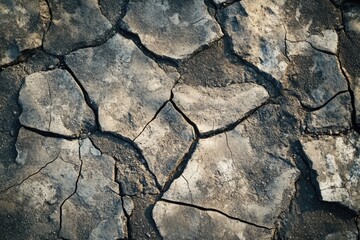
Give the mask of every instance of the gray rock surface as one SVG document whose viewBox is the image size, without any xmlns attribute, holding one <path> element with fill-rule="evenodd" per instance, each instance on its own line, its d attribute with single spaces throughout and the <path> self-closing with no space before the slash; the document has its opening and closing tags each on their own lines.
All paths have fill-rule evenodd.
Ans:
<svg viewBox="0 0 360 240">
<path fill-rule="evenodd" d="M 19 118 L 21 124 L 25 126 L 48 132 L 56 133 L 67 136 L 77 136 L 90 130 L 95 124 L 94 114 L 91 109 L 86 103 L 82 91 L 70 74 L 65 70 L 56 69 L 52 71 L 40 72 L 34 73 L 26 77 L 25 81 L 20 91 L 19 98 L 20 105 L 22 106 L 22 112 Z"/>
<path fill-rule="evenodd" d="M 360 24 L 360 4 L 356 2 L 345 2 L 343 5 L 343 11 L 345 32 L 340 34 L 340 58 L 343 68 L 343 69 L 349 80 L 351 89 L 354 93 L 355 112 L 356 118 L 356 122 L 359 126 L 360 122 L 360 84 L 359 86 L 360 78 L 360 50 L 359 46 L 360 38 L 360 32 L 359 28 Z"/>
<path fill-rule="evenodd" d="M 246 0 L 231 5 L 223 9 L 220 13 L 221 18 L 226 32 L 229 36 L 233 47 L 234 52 L 263 71 L 271 75 L 278 80 L 282 80 L 286 71 L 288 65 L 288 61 L 286 57 L 286 42 L 285 44 L 286 29 L 282 21 L 282 7 L 285 1 L 268 1 L 260 0 L 254 1 Z"/>
<path fill-rule="evenodd" d="M 214 17 L 209 14 L 207 7 L 203 1 L 187 0 L 183 1 L 167 0 L 146 1 L 136 0 L 130 0 L 127 13 L 123 19 L 128 30 L 138 35 L 143 45 L 151 51 L 159 55 L 177 59 L 182 59 L 188 57 L 203 46 L 208 45 L 222 37 L 223 34 L 219 26 Z"/>
<path fill-rule="evenodd" d="M 99 0 L 98 3 L 102 14 L 110 21 L 114 27 L 125 13 L 126 3 L 128 1 L 124 0 Z"/>
<path fill-rule="evenodd" d="M 266 135 L 266 131 L 276 130 L 272 119 L 263 120 L 267 114 L 277 114 L 279 118 L 283 114 L 272 106 L 263 109 L 259 113 L 237 126 L 234 130 L 205 139 L 201 139 L 182 175 L 173 182 L 168 191 L 164 193 L 163 198 L 174 201 L 191 204 L 205 208 L 216 209 L 229 215 L 265 227 L 272 228 L 279 214 L 286 209 L 295 190 L 295 182 L 299 174 L 298 170 L 292 166 L 286 155 L 286 137 L 280 138 L 282 134 L 286 135 L 286 130 L 282 128 L 282 132 Z M 252 131 L 257 132 L 254 136 Z"/>
<path fill-rule="evenodd" d="M 264 229 L 249 225 L 236 220 L 231 219 L 219 213 L 212 211 L 204 211 L 191 207 L 178 205 L 176 204 L 160 201 L 156 203 L 153 212 L 153 217 L 158 227 L 160 232 L 164 239 L 224 239 L 258 239 L 260 240 L 271 239 L 273 234 L 273 230 Z"/>
<path fill-rule="evenodd" d="M 36 173 L 44 167 L 50 162 L 61 157 L 63 150 L 69 154 L 68 159 L 77 156 L 78 146 L 76 142 L 53 138 L 45 138 L 31 131 L 21 128 L 19 132 L 16 144 L 17 156 L 15 160 L 11 164 L 7 165 L 0 163 L 0 170 L 1 192 L 11 187 L 19 184 L 28 177 Z"/>
<path fill-rule="evenodd" d="M 19 57 L 22 51 L 37 48 L 42 45 L 42 39 L 50 20 L 50 15 L 48 7 L 45 0 L 24 1 L 18 0 L 12 1 L 2 1 L 0 7 L 0 61 L 0 65 L 9 64 Z"/>
<path fill-rule="evenodd" d="M 359 135 L 356 133 L 351 133 L 344 136 L 338 136 L 334 137 L 330 136 L 323 136 L 317 139 L 303 139 L 302 142 L 303 149 L 310 162 L 310 167 L 317 173 L 316 180 L 321 194 L 322 200 L 332 202 L 337 202 L 342 204 L 357 212 L 360 212 L 360 167 L 359 148 Z"/>
<path fill-rule="evenodd" d="M 339 92 L 348 90 L 348 85 L 345 76 L 342 74 L 339 63 L 335 55 L 329 54 L 316 50 L 308 42 L 293 42 L 287 41 L 288 50 L 288 55 L 292 62 L 291 69 L 292 74 L 289 79 L 290 87 L 293 90 L 295 95 L 299 98 L 303 105 L 312 108 L 320 107 L 328 101 Z"/>
<path fill-rule="evenodd" d="M 144 130 L 135 141 L 142 151 L 151 171 L 155 174 L 160 185 L 164 186 L 168 179 L 175 171 L 177 166 L 188 151 L 195 138 L 194 128 L 189 124 L 187 122 L 180 113 L 176 111 L 171 102 L 168 102 L 162 109 L 157 116 Z"/>
<path fill-rule="evenodd" d="M 223 9 L 220 13 L 220 18 L 231 41 L 234 52 L 247 61 L 254 65 L 260 70 L 269 74 L 282 83 L 283 87 L 292 91 L 297 94 L 304 105 L 313 108 L 320 106 L 340 91 L 347 90 L 346 80 L 343 76 L 336 57 L 338 42 L 338 37 L 336 29 L 341 23 L 341 16 L 336 12 L 336 8 L 328 1 L 319 1 L 312 3 L 289 0 L 285 1 L 269 1 L 259 0 L 254 2 L 249 0 L 233 4 Z M 325 12 L 330 12 L 334 17 L 327 16 Z M 309 49 L 306 51 L 298 51 L 298 48 Z"/>
<path fill-rule="evenodd" d="M 18 157 L 14 165 L 2 172 L 1 176 L 2 190 L 12 185 L 13 187 L 4 192 L 0 192 L 0 223 L 2 231 L 6 228 L 14 230 L 0 232 L 2 239 L 56 239 L 60 223 L 60 207 L 64 200 L 74 192 L 76 187 L 76 181 L 80 167 L 79 152 L 79 144 L 76 140 L 70 141 L 52 138 L 44 137 L 30 131 L 21 129 L 19 133 L 19 138 L 17 144 Z"/>
<path fill-rule="evenodd" d="M 350 129 L 352 125 L 351 120 L 351 114 L 352 110 L 351 101 L 351 97 L 349 93 L 342 93 L 337 96 L 328 103 L 323 107 L 318 110 L 308 113 L 305 120 L 306 130 L 311 133 L 336 133 L 343 132 Z"/>
<path fill-rule="evenodd" d="M 106 43 L 98 47 L 82 49 L 70 54 L 66 58 L 66 62 L 75 74 L 88 93 L 91 100 L 98 109 L 100 127 L 102 131 L 110 131 L 132 139 L 138 136 L 147 123 L 152 119 L 157 111 L 166 101 L 170 99 L 171 89 L 175 81 L 168 77 L 162 69 L 152 60 L 144 55 L 133 42 L 117 34 Z"/>
<path fill-rule="evenodd" d="M 216 130 L 222 129 L 246 116 L 250 111 L 255 109 L 262 105 L 269 97 L 268 92 L 261 86 L 250 83 L 245 83 L 241 84 L 234 84 L 221 88 L 200 87 L 202 86 L 194 87 L 183 84 L 177 84 L 173 90 L 174 96 L 173 101 L 181 110 L 187 116 L 195 123 L 201 133 L 207 133 Z"/>
<path fill-rule="evenodd" d="M 52 16 L 51 24 L 48 31 L 46 32 L 43 45 L 46 51 L 52 54 L 59 55 L 63 55 L 77 48 L 90 45 L 102 40 L 112 27 L 109 21 L 102 15 L 98 5 L 98 1 L 94 0 L 81 0 L 77 1 L 67 0 L 63 1 L 55 0 L 49 0 Z"/>
<path fill-rule="evenodd" d="M 100 151 L 94 147 L 89 139 L 80 140 L 80 158 L 82 162 L 80 177 L 77 183 L 76 193 L 66 200 L 62 206 L 62 218 L 60 236 L 67 239 L 115 239 L 127 237 L 126 218 L 123 210 L 121 197 L 119 194 L 119 187 L 115 180 L 115 160 L 107 155 L 102 155 Z"/>
</svg>

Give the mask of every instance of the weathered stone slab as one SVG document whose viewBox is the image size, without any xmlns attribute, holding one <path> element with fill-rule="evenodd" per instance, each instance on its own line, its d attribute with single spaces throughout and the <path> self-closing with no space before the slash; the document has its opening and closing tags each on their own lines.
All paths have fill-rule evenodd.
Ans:
<svg viewBox="0 0 360 240">
<path fill-rule="evenodd" d="M 204 211 L 191 207 L 183 206 L 162 201 L 158 201 L 153 210 L 153 217 L 161 234 L 164 239 L 225 239 L 256 239 L 263 240 L 272 238 L 273 230 L 269 230 L 249 225 L 236 220 L 231 219 L 214 211 Z"/>
<path fill-rule="evenodd" d="M 360 212 L 360 173 L 359 142 L 360 136 L 356 133 L 351 133 L 345 136 L 338 136 L 334 137 L 330 136 L 324 136 L 317 139 L 302 139 L 303 150 L 310 161 L 310 166 L 317 174 L 316 179 L 321 194 L 322 200 L 332 202 L 337 202 L 355 211 Z"/>
<path fill-rule="evenodd" d="M 63 55 L 79 47 L 85 47 L 94 43 L 104 38 L 105 35 L 112 27 L 109 21 L 101 14 L 97 0 L 81 0 L 77 1 L 67 0 L 62 1 L 54 0 L 49 0 L 52 16 L 52 20 L 49 29 L 45 35 L 44 42 L 44 49 L 48 52 L 58 55 Z"/>
<path fill-rule="evenodd" d="M 44 131 L 70 136 L 77 136 L 90 130 L 95 124 L 94 114 L 90 108 L 86 103 L 82 91 L 70 74 L 64 70 L 57 69 L 52 71 L 34 73 L 26 77 L 25 81 L 20 91 L 19 100 L 23 110 L 19 118 L 21 124 L 25 126 L 38 129 Z"/>
<path fill-rule="evenodd" d="M 348 84 L 345 77 L 342 73 L 336 56 L 319 51 L 315 49 L 307 42 L 291 42 L 287 41 L 288 51 L 288 55 L 292 62 L 291 67 L 292 74 L 289 80 L 289 88 L 293 90 L 294 94 L 298 96 L 303 105 L 312 108 L 320 107 L 328 101 L 339 92 L 348 90 Z"/>
<path fill-rule="evenodd" d="M 157 111 L 166 101 L 170 99 L 171 89 L 174 83 L 174 79 L 169 78 L 165 73 L 154 61 L 143 54 L 132 41 L 125 38 L 117 34 L 106 43 L 98 47 L 83 49 L 77 51 L 70 54 L 66 57 L 66 62 L 75 74 L 88 93 L 90 98 L 98 109 L 100 127 L 102 131 L 109 131 L 117 133 L 128 138 L 133 139 L 138 136 L 147 123 L 152 119 Z"/>
<path fill-rule="evenodd" d="M 223 34 L 217 22 L 209 13 L 207 7 L 203 1 L 185 0 L 186 1 L 162 0 L 150 1 L 133 0 L 129 1 L 128 10 L 123 20 L 128 30 L 138 35 L 143 45 L 151 51 L 159 55 L 177 59 L 182 59 L 188 57 L 193 53 L 202 47 L 211 43 L 221 38 Z"/>
<path fill-rule="evenodd" d="M 102 155 L 101 152 L 94 147 L 89 139 L 85 139 L 80 142 L 80 157 L 82 161 L 81 174 L 77 184 L 77 188 L 76 193 L 66 200 L 62 207 L 62 222 L 60 236 L 67 239 L 112 239 L 127 238 L 126 218 L 123 211 L 121 197 L 119 194 L 119 185 L 114 181 L 115 177 L 115 160 L 107 155 Z"/>
<path fill-rule="evenodd" d="M 244 83 L 242 84 L 234 84 L 221 88 L 200 87 L 202 86 L 194 87 L 183 84 L 177 84 L 173 90 L 174 96 L 173 101 L 197 126 L 201 133 L 205 133 L 224 128 L 228 125 L 235 122 L 243 117 L 252 110 L 262 105 L 269 97 L 269 95 L 265 88 L 256 84 L 248 83 Z"/>
<path fill-rule="evenodd" d="M 350 129 L 352 125 L 351 120 L 351 114 L 352 110 L 351 101 L 351 97 L 348 92 L 340 94 L 333 99 L 323 107 L 318 110 L 308 113 L 306 117 L 305 123 L 307 131 L 313 133 L 337 133 L 345 131 Z"/>
<path fill-rule="evenodd" d="M 195 134 L 192 126 L 186 122 L 180 113 L 176 111 L 171 102 L 168 102 L 153 121 L 149 124 L 135 141 L 141 149 L 150 169 L 155 175 L 160 185 L 164 185 L 167 181 L 169 177 L 174 171 L 184 155 L 188 152 L 192 143 L 195 138 Z"/>
<path fill-rule="evenodd" d="M 12 1 L 1 1 L 0 6 L 0 65 L 8 64 L 15 60 L 20 55 L 22 51 L 39 47 L 42 45 L 42 39 L 45 31 L 50 20 L 49 10 L 45 0 L 23 1 L 16 0 Z"/>
<path fill-rule="evenodd" d="M 243 1 L 235 3 L 227 7 L 220 11 L 220 17 L 227 33 L 230 37 L 234 52 L 263 71 L 271 75 L 278 80 L 283 80 L 285 72 L 288 65 L 288 61 L 285 54 L 286 50 L 285 35 L 286 37 L 286 30 L 282 21 L 282 4 L 276 3 L 285 1 L 270 1 L 260 0 L 256 1 L 248 0 Z"/>
<path fill-rule="evenodd" d="M 299 174 L 298 170 L 291 165 L 287 153 L 289 145 L 287 133 L 289 129 L 278 127 L 286 123 L 290 129 L 291 123 L 286 115 L 273 106 L 269 106 L 239 125 L 234 130 L 205 139 L 201 139 L 182 175 L 174 181 L 167 192 L 163 195 L 164 199 L 187 203 L 206 208 L 216 209 L 234 217 L 266 227 L 272 228 L 280 212 L 287 208 L 295 191 L 295 182 Z M 276 122 L 282 119 L 282 123 Z"/>
<path fill-rule="evenodd" d="M 49 138 L 43 137 L 33 132 L 21 128 L 19 132 L 16 144 L 17 156 L 14 162 L 6 166 L 0 163 L 0 181 L 1 183 L 0 192 L 10 187 L 21 183 L 25 179 L 31 175 L 33 175 L 50 162 L 58 158 L 63 155 L 62 151 L 68 152 L 68 159 L 77 156 L 78 146 L 77 142 L 63 140 L 56 138 Z"/>
<path fill-rule="evenodd" d="M 0 194 L 0 214 L 1 236 L 4 239 L 56 239 L 60 223 L 60 214 L 59 210 L 63 201 L 74 192 L 80 166 L 78 140 L 70 141 L 59 139 L 44 137 L 29 131 L 21 129 L 19 134 L 19 138 L 17 144 L 18 157 L 13 165 L 0 174 L 0 180 L 3 190 L 10 185 L 15 186 Z"/>
</svg>

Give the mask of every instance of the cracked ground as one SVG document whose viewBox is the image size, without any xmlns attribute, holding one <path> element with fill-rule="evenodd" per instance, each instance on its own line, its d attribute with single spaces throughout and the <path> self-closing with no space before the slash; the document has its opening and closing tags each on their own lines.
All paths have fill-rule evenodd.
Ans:
<svg viewBox="0 0 360 240">
<path fill-rule="evenodd" d="M 360 2 L 356 0 L 146 0 L 0 0 L 0 240 L 45 239 L 262 239 L 280 240 L 291 239 L 360 240 Z"/>
</svg>

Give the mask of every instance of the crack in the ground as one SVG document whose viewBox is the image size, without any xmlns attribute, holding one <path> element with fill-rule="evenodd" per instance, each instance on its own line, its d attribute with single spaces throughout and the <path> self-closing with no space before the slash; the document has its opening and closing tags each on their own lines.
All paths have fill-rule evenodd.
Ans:
<svg viewBox="0 0 360 240">
<path fill-rule="evenodd" d="M 125 238 L 129 240 L 133 239 L 132 235 L 132 231 L 130 219 L 130 216 L 125 209 L 123 198 L 124 197 L 121 197 L 122 207 L 124 214 L 127 220 L 126 224 L 127 228 L 127 238 Z"/>
<path fill-rule="evenodd" d="M 291 43 L 305 43 L 309 44 L 310 47 L 316 51 L 318 51 L 322 53 L 330 55 L 337 56 L 337 53 L 334 53 L 330 51 L 323 49 L 321 49 L 317 47 L 312 43 L 309 41 L 305 39 L 301 40 L 293 40 L 287 39 L 285 40 Z"/>
<path fill-rule="evenodd" d="M 272 103 L 272 99 L 271 98 L 269 99 L 257 107 L 252 109 L 245 114 L 244 116 L 237 120 L 225 126 L 215 130 L 208 131 L 203 133 L 199 133 L 199 137 L 200 139 L 204 139 L 208 138 L 224 133 L 228 132 L 235 129 L 240 124 L 248 119 L 260 109 L 266 106 L 267 105 Z"/>
<path fill-rule="evenodd" d="M 61 67 L 67 71 L 72 77 L 80 88 L 83 94 L 85 101 L 87 105 L 92 111 L 94 115 L 95 119 L 95 129 L 92 130 L 96 131 L 100 129 L 99 117 L 98 112 L 98 107 L 95 102 L 92 101 L 90 96 L 81 82 L 77 77 L 75 73 L 72 70 L 66 63 L 64 58 L 62 58 L 61 61 Z"/>
<path fill-rule="evenodd" d="M 158 199 L 162 199 L 161 198 L 164 194 L 170 187 L 173 182 L 182 175 L 188 163 L 196 149 L 197 146 L 199 142 L 199 139 L 197 135 L 196 137 L 193 141 L 188 150 L 179 162 L 175 169 L 169 174 L 167 179 L 158 197 Z"/>
<path fill-rule="evenodd" d="M 42 38 L 41 48 L 43 51 L 43 45 L 45 37 L 45 36 L 49 30 L 52 24 L 53 18 L 52 10 L 50 6 L 49 0 L 43 0 L 46 4 L 49 12 L 50 18 L 47 28 L 44 32 Z"/>
<path fill-rule="evenodd" d="M 138 137 L 144 132 L 148 125 L 156 119 L 158 115 L 161 111 L 166 105 L 170 100 L 168 100 L 164 102 L 156 112 L 154 116 L 153 116 L 149 122 L 147 122 L 141 131 L 132 141 L 135 142 Z"/>
<path fill-rule="evenodd" d="M 338 55 L 337 57 L 339 65 L 340 65 L 341 72 L 345 79 L 346 79 L 348 87 L 348 91 L 350 95 L 351 99 L 351 104 L 352 108 L 351 115 L 352 127 L 356 132 L 360 133 L 360 126 L 358 126 L 356 113 L 355 94 L 351 87 L 350 77 L 346 70 L 343 66 L 340 56 Z"/>
<path fill-rule="evenodd" d="M 31 127 L 24 125 L 20 125 L 25 129 L 31 131 L 40 135 L 44 137 L 57 138 L 61 138 L 67 140 L 75 140 L 80 138 L 76 136 L 69 136 L 56 133 L 52 133 L 54 132 L 40 130 L 36 128 Z"/>
<path fill-rule="evenodd" d="M 37 53 L 38 52 L 42 50 L 42 46 L 39 47 L 31 49 L 26 49 L 20 52 L 20 55 L 14 60 L 9 63 L 1 65 L 0 66 L 0 72 L 7 68 L 15 66 L 22 63 L 26 63 L 30 57 L 31 57 Z"/>
<path fill-rule="evenodd" d="M 338 91 L 340 92 L 338 92 L 325 102 L 319 106 L 315 107 L 311 107 L 307 105 L 306 105 L 301 101 L 300 97 L 299 97 L 295 94 L 294 94 L 292 90 L 286 90 L 292 93 L 290 94 L 296 98 L 303 109 L 308 112 L 313 112 L 317 111 L 321 109 L 327 105 L 334 99 L 338 96 L 338 95 L 343 94 L 348 92 L 348 90 Z"/>
<path fill-rule="evenodd" d="M 66 198 L 64 200 L 60 205 L 59 210 L 59 225 L 58 236 L 59 238 L 63 239 L 65 238 L 60 237 L 60 232 L 61 234 L 63 220 L 62 215 L 62 210 L 63 206 L 67 200 L 71 198 L 72 196 L 76 194 L 78 186 L 78 184 L 79 180 L 80 180 L 83 163 L 83 161 L 81 155 L 81 144 L 78 140 L 79 148 L 78 152 L 79 150 L 78 156 L 80 163 L 78 174 L 77 178 L 75 182 L 75 188 L 73 193 L 72 193 Z"/>
<path fill-rule="evenodd" d="M 55 162 L 58 158 L 61 152 L 61 150 L 60 150 L 56 157 L 52 160 L 48 162 L 43 166 L 39 168 L 40 169 L 35 172 L 29 175 L 25 178 L 23 179 L 18 183 L 12 185 L 3 190 L 0 191 L 0 195 L 15 187 L 19 186 L 25 182 L 25 181 L 41 172 L 44 169 L 49 165 Z"/>
<path fill-rule="evenodd" d="M 167 202 L 168 203 L 175 204 L 183 206 L 190 207 L 207 212 L 215 212 L 220 214 L 230 219 L 235 220 L 248 225 L 259 228 L 269 230 L 274 230 L 274 228 L 269 228 L 265 226 L 260 225 L 244 220 L 227 214 L 217 209 L 211 208 L 207 208 L 200 206 L 192 204 L 176 201 L 161 198 L 159 201 Z"/>
<path fill-rule="evenodd" d="M 153 178 L 159 191 L 161 190 L 161 185 L 160 185 L 156 176 L 150 169 L 150 168 L 143 154 L 141 149 L 138 147 L 136 143 L 135 143 L 130 139 L 123 136 L 119 134 L 114 132 L 104 131 L 105 132 L 101 132 L 101 133 L 106 135 L 107 134 L 114 137 L 119 139 L 129 144 L 136 152 L 140 158 L 142 163 Z"/>
</svg>

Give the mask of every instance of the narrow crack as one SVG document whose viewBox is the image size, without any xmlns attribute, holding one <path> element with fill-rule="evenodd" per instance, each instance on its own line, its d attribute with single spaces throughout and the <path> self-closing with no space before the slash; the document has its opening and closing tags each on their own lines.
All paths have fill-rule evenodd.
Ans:
<svg viewBox="0 0 360 240">
<path fill-rule="evenodd" d="M 158 199 L 161 199 L 163 195 L 170 187 L 173 182 L 182 175 L 188 163 L 196 149 L 197 146 L 199 142 L 199 140 L 198 136 L 197 136 L 192 143 L 189 148 L 188 152 L 184 154 L 184 155 L 174 170 L 169 174 L 164 186 L 161 190 L 160 195 L 159 193 Z"/>
<path fill-rule="evenodd" d="M 248 225 L 259 228 L 269 230 L 273 230 L 273 228 L 271 228 L 253 223 L 236 217 L 231 216 L 217 209 L 211 208 L 207 208 L 200 206 L 192 204 L 181 202 L 171 200 L 167 199 L 162 199 L 158 201 L 163 201 L 168 203 L 175 204 L 183 206 L 190 207 L 203 211 L 210 212 L 215 212 L 220 214 L 230 219 L 235 220 Z"/>
<path fill-rule="evenodd" d="M 76 75 L 72 70 L 66 63 L 64 60 L 64 58 L 62 58 L 61 61 L 62 68 L 69 72 L 72 77 L 80 88 L 82 92 L 86 103 L 91 110 L 92 110 L 95 117 L 95 129 L 92 129 L 96 131 L 100 129 L 99 117 L 98 110 L 98 106 L 92 101 L 90 96 L 81 82 L 77 77 Z"/>
<path fill-rule="evenodd" d="M 132 141 L 132 140 L 114 132 L 103 131 L 105 132 L 101 132 L 101 133 L 109 135 L 119 139 L 129 144 L 135 150 L 138 155 L 143 161 L 141 161 L 145 167 L 148 172 L 150 173 L 154 180 L 158 189 L 161 190 L 161 185 L 160 185 L 156 176 L 150 169 L 145 157 L 144 156 L 141 149 L 137 146 L 137 144 Z"/>
<path fill-rule="evenodd" d="M 170 101 L 177 112 L 179 112 L 182 116 L 193 128 L 196 136 L 200 136 L 200 132 L 197 126 L 183 111 L 177 106 L 173 100 L 172 98 Z"/>
<path fill-rule="evenodd" d="M 60 150 L 56 157 L 52 160 L 48 162 L 37 171 L 31 174 L 22 180 L 18 183 L 12 185 L 3 190 L 0 191 L 0 194 L 2 194 L 11 189 L 12 188 L 19 186 L 25 182 L 25 181 L 41 172 L 44 169 L 49 165 L 56 161 L 57 160 L 59 156 L 61 151 Z"/>
<path fill-rule="evenodd" d="M 117 24 L 121 27 L 117 27 L 116 30 L 119 34 L 128 39 L 134 42 L 135 45 L 142 51 L 144 55 L 150 58 L 156 62 L 157 64 L 161 63 L 169 65 L 174 67 L 178 67 L 179 65 L 179 61 L 175 59 L 165 56 L 156 54 L 143 45 L 139 36 L 136 34 L 130 31 L 126 30 L 124 26 L 126 24 L 124 23 L 120 23 L 122 24 Z"/>
<path fill-rule="evenodd" d="M 50 117 L 48 127 L 48 131 L 51 132 L 52 115 L 52 112 L 53 102 L 51 90 L 50 83 L 48 78 L 46 78 L 48 87 L 48 92 L 50 100 Z"/>
<path fill-rule="evenodd" d="M 249 111 L 242 117 L 234 122 L 229 124 L 224 127 L 215 130 L 207 131 L 209 132 L 200 133 L 199 136 L 200 139 L 204 139 L 208 138 L 224 133 L 228 132 L 234 129 L 240 124 L 245 121 L 249 118 L 256 112 L 260 109 L 271 103 L 272 103 L 272 99 L 270 98 L 259 106 Z"/>
<path fill-rule="evenodd" d="M 121 198 L 122 202 L 122 206 L 124 214 L 127 219 L 127 224 L 126 222 L 127 228 L 127 236 L 128 234 L 127 239 L 129 240 L 133 239 L 132 235 L 132 231 L 130 219 L 131 216 L 129 215 L 125 209 L 123 198 L 122 196 Z"/>
<path fill-rule="evenodd" d="M 303 109 L 308 112 L 312 112 L 317 111 L 321 109 L 327 105 L 334 99 L 339 95 L 342 94 L 349 92 L 348 90 L 338 91 L 340 92 L 338 92 L 325 102 L 319 106 L 315 107 L 312 107 L 304 104 L 299 97 L 290 90 L 286 90 L 292 93 L 290 94 L 296 98 Z"/>
<path fill-rule="evenodd" d="M 321 49 L 317 47 L 312 43 L 309 41 L 305 39 L 301 40 L 294 40 L 286 39 L 286 41 L 293 43 L 305 43 L 309 44 L 309 46 L 315 50 L 325 54 L 337 56 L 336 53 L 334 53 L 330 51 L 323 49 Z"/>
<path fill-rule="evenodd" d="M 45 41 L 45 36 L 48 32 L 52 24 L 53 20 L 53 15 L 52 10 L 50 6 L 49 0 L 43 0 L 46 4 L 49 12 L 50 18 L 49 24 L 48 25 L 46 29 L 43 34 L 42 39 L 41 47 L 43 51 L 44 48 L 43 47 L 44 39 Z"/>
<path fill-rule="evenodd" d="M 75 184 L 75 188 L 73 193 L 72 193 L 66 198 L 64 200 L 60 205 L 59 218 L 60 222 L 59 226 L 58 235 L 59 238 L 63 239 L 65 238 L 60 237 L 60 232 L 61 234 L 63 220 L 62 215 L 63 217 L 62 210 L 63 206 L 67 200 L 71 198 L 72 196 L 76 194 L 78 186 L 78 184 L 79 180 L 80 180 L 83 163 L 83 161 L 81 157 L 81 145 L 80 141 L 78 141 L 79 147 L 79 155 L 78 155 L 80 162 L 79 170 L 77 178 Z"/>
<path fill-rule="evenodd" d="M 355 219 L 355 225 L 358 231 L 358 240 L 360 240 L 360 213 Z"/>
<path fill-rule="evenodd" d="M 44 137 L 58 138 L 62 138 L 68 140 L 75 140 L 79 138 L 75 136 L 69 136 L 60 134 L 47 131 L 40 130 L 36 128 L 31 127 L 24 125 L 20 125 L 25 129 L 34 132 Z"/>
<path fill-rule="evenodd" d="M 358 126 L 356 113 L 355 94 L 351 87 L 351 84 L 350 77 L 346 70 L 343 66 L 341 59 L 338 54 L 337 58 L 340 66 L 341 72 L 345 79 L 346 79 L 348 87 L 348 91 L 350 95 L 351 99 L 351 104 L 352 108 L 351 115 L 352 126 L 355 131 L 359 133 L 360 133 L 360 126 Z"/>
<path fill-rule="evenodd" d="M 164 102 L 156 112 L 154 116 L 152 117 L 150 121 L 146 123 L 146 124 L 141 131 L 132 141 L 135 142 L 135 141 L 145 130 L 150 123 L 153 122 L 161 111 L 166 105 L 170 100 L 168 100 Z"/>
<path fill-rule="evenodd" d="M 37 52 L 41 51 L 41 46 L 36 48 L 30 49 L 26 49 L 20 52 L 20 55 L 14 60 L 9 63 L 1 65 L 0 66 L 0 72 L 5 69 L 11 67 L 15 66 L 22 63 L 26 63 L 30 57 L 31 57 L 37 53 Z"/>
</svg>

